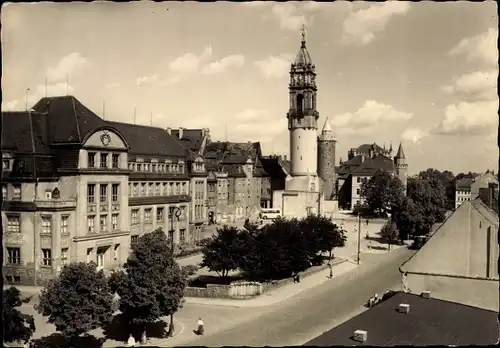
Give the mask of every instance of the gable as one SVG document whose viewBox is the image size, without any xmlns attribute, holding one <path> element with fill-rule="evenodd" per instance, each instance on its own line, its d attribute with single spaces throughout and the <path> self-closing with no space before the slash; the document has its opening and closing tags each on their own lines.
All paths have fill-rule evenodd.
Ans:
<svg viewBox="0 0 500 348">
<path fill-rule="evenodd" d="M 498 216 L 490 211 L 478 200 L 466 201 L 456 209 L 416 254 L 401 266 L 401 271 L 411 273 L 421 273 L 467 277 L 498 277 L 497 259 L 499 254 L 498 235 Z"/>
<path fill-rule="evenodd" d="M 85 143 L 84 142 L 84 147 L 100 148 L 113 149 L 119 149 L 126 150 L 127 146 L 118 133 L 112 130 L 107 129 L 103 129 L 95 132 L 89 136 Z"/>
</svg>

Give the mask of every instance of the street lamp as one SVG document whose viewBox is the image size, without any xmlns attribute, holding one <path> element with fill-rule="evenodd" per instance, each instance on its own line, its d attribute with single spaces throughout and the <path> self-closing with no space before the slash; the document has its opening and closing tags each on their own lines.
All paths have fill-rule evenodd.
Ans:
<svg viewBox="0 0 500 348">
<path fill-rule="evenodd" d="M 360 244 L 361 226 L 361 220 L 359 212 L 358 214 L 358 233 L 357 250 L 357 263 L 359 266 L 360 262 Z"/>
<path fill-rule="evenodd" d="M 171 232 L 170 238 L 171 240 L 171 247 L 172 257 L 174 257 L 174 248 L 175 250 L 174 241 L 174 216 L 178 221 L 182 213 L 180 208 L 178 207 L 174 207 L 170 209 Z M 174 333 L 174 317 L 173 312 L 170 316 L 170 323 L 168 335 L 170 337 L 172 337 Z"/>
</svg>

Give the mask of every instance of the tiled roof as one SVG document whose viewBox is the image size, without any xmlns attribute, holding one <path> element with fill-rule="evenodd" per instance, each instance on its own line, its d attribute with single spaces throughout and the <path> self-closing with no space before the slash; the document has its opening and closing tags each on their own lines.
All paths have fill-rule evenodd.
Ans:
<svg viewBox="0 0 500 348">
<path fill-rule="evenodd" d="M 222 169 L 223 172 L 227 172 L 229 177 L 246 177 L 246 175 L 241 165 L 237 164 L 225 164 L 227 165 L 223 165 L 221 169 Z"/>
<path fill-rule="evenodd" d="M 356 150 L 357 153 L 364 153 L 368 154 L 372 148 L 373 146 L 376 153 L 381 153 L 385 150 L 383 148 L 376 144 L 361 144 Z"/>
<path fill-rule="evenodd" d="M 365 159 L 365 161 L 353 170 L 351 174 L 354 175 L 361 175 L 370 176 L 374 175 L 377 171 L 381 170 L 385 171 L 390 172 L 394 170 L 394 165 L 392 160 L 383 155 L 379 154 L 372 158 Z"/>
<path fill-rule="evenodd" d="M 262 157 L 261 162 L 266 172 L 273 178 L 286 177 L 286 172 L 285 174 L 284 169 L 280 162 L 281 161 L 277 158 L 263 158 Z"/>
<path fill-rule="evenodd" d="M 462 189 L 460 190 L 466 189 L 470 189 L 472 184 L 474 181 L 474 179 L 470 178 L 463 178 L 459 180 L 458 180 L 456 184 L 456 189 Z"/>
<path fill-rule="evenodd" d="M 426 299 L 413 294 L 398 292 L 392 297 L 376 305 L 370 309 L 338 326 L 305 344 L 305 346 L 356 346 L 360 345 L 371 346 L 416 346 L 439 345 L 443 346 L 494 345 L 498 340 L 498 316 L 496 312 L 436 299 Z M 357 330 L 367 331 L 367 340 L 363 343 L 352 340 L 353 333 Z M 400 313 L 396 310 L 401 303 L 409 304 L 410 308 L 410 313 Z"/>
<path fill-rule="evenodd" d="M 200 129 L 183 129 L 183 134 L 181 139 L 179 139 L 179 129 L 172 129 L 171 134 L 184 146 L 190 149 L 191 151 L 196 152 L 200 151 L 204 138 L 203 134 L 204 130 Z"/>
<path fill-rule="evenodd" d="M 53 97 L 43 98 L 33 106 L 33 110 L 42 113 L 48 113 L 48 129 L 52 143 L 77 143 L 81 144 L 88 134 L 98 127 L 103 126 L 107 123 L 86 107 L 73 96 L 63 96 L 61 97 Z"/>
<path fill-rule="evenodd" d="M 187 153 L 186 150 L 173 136 L 169 135 L 167 131 L 162 128 L 124 123 L 112 121 L 105 121 L 108 125 L 118 130 L 125 138 L 130 148 L 130 154 L 169 157 L 185 157 Z"/>
<path fill-rule="evenodd" d="M 204 156 L 212 168 L 217 168 L 218 164 L 229 165 L 235 165 L 237 164 L 242 165 L 246 163 L 249 158 L 254 162 L 255 170 L 253 175 L 260 176 L 266 176 L 267 174 L 260 161 L 262 156 L 260 144 L 259 142 L 253 143 L 249 142 L 245 143 L 217 142 L 213 142 L 206 145 Z"/>
</svg>

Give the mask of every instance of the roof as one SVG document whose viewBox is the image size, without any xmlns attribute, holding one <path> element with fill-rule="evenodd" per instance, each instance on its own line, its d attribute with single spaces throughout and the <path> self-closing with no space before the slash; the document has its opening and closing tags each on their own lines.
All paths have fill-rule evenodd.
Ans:
<svg viewBox="0 0 500 348">
<path fill-rule="evenodd" d="M 324 124 L 322 131 L 323 132 L 333 132 L 333 131 L 327 117 Z"/>
<path fill-rule="evenodd" d="M 400 143 L 398 150 L 398 151 L 395 157 L 397 158 L 404 159 L 405 159 L 405 155 L 402 145 L 402 143 Z"/>
<path fill-rule="evenodd" d="M 311 346 L 350 346 L 357 345 L 380 346 L 409 345 L 421 346 L 432 345 L 494 345 L 498 340 L 498 316 L 496 312 L 431 298 L 427 299 L 413 294 L 398 292 L 392 297 L 376 305 L 370 309 L 325 333 L 304 345 Z M 362 344 L 351 339 L 355 330 L 362 330 L 367 331 L 367 340 Z M 401 303 L 409 304 L 410 308 L 409 314 L 400 313 L 396 310 Z"/>
<path fill-rule="evenodd" d="M 359 146 L 359 147 L 355 149 L 356 153 L 360 154 L 363 153 L 367 154 L 369 153 L 371 149 L 373 149 L 375 153 L 382 153 L 387 150 L 385 150 L 381 147 L 375 143 L 371 144 L 363 144 Z"/>
<path fill-rule="evenodd" d="M 143 155 L 173 157 L 185 157 L 187 154 L 186 149 L 172 136 L 165 130 L 161 128 L 148 126 L 138 125 L 112 121 L 105 121 L 108 125 L 118 130 L 126 139 L 130 148 L 130 154 Z"/>
<path fill-rule="evenodd" d="M 50 154 L 50 141 L 48 138 L 46 115 L 35 112 L 21 111 L 23 112 L 2 112 L 2 131 L 1 148 L 24 153 L 33 153 L 33 149 L 36 154 Z"/>
<path fill-rule="evenodd" d="M 486 249 L 488 233 L 497 233 L 499 222 L 498 215 L 483 204 L 479 198 L 472 201 L 464 201 L 444 222 L 430 238 L 422 248 L 400 267 L 401 272 L 466 277 L 487 277 L 488 252 Z M 499 244 L 491 243 L 490 255 L 498 255 Z M 490 272 L 498 277 L 498 272 Z M 486 251 L 478 254 L 477 250 Z"/>
<path fill-rule="evenodd" d="M 357 175 L 370 176 L 374 175 L 377 171 L 381 170 L 391 172 L 394 170 L 394 164 L 392 160 L 383 155 L 379 154 L 372 158 L 367 159 L 352 171 L 351 175 Z"/>
<path fill-rule="evenodd" d="M 299 65 L 307 65 L 312 64 L 312 60 L 308 51 L 306 47 L 306 43 L 305 38 L 304 36 L 301 42 L 301 46 L 298 53 L 297 54 L 294 61 L 294 64 Z"/>
<path fill-rule="evenodd" d="M 260 142 L 235 143 L 231 142 L 212 142 L 205 146 L 204 156 L 206 160 L 211 168 L 216 168 L 220 165 L 232 165 L 236 164 L 243 165 L 247 163 L 248 159 L 252 160 L 254 164 L 254 175 L 259 176 L 266 176 L 267 174 L 264 167 L 262 165 L 260 160 L 262 157 L 261 147 Z"/>
<path fill-rule="evenodd" d="M 106 125 L 106 122 L 85 106 L 73 96 L 62 96 L 58 97 L 44 97 L 31 108 L 38 113 L 48 113 L 48 132 L 51 138 L 51 143 L 76 143 L 81 144 L 87 136 L 97 128 Z"/>
<path fill-rule="evenodd" d="M 181 139 L 179 139 L 179 129 L 171 129 L 171 133 L 181 144 L 189 149 L 194 152 L 199 152 L 202 146 L 204 138 L 204 134 L 205 130 L 201 129 L 183 129 L 183 134 Z"/>
<path fill-rule="evenodd" d="M 268 158 L 263 158 L 262 157 L 261 162 L 265 171 L 273 178 L 286 177 L 287 173 L 285 168 L 283 166 L 283 162 L 277 157 L 266 157 Z"/>
<path fill-rule="evenodd" d="M 474 179 L 470 178 L 463 178 L 459 180 L 458 180 L 456 184 L 456 188 L 457 190 L 459 189 L 463 190 L 464 189 L 470 189 L 472 184 L 474 181 Z"/>
</svg>

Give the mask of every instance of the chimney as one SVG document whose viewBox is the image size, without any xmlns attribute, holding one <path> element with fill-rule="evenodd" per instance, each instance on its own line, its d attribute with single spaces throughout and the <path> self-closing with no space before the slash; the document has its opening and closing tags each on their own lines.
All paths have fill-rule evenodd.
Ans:
<svg viewBox="0 0 500 348">
<path fill-rule="evenodd" d="M 201 134 L 203 139 L 205 136 L 206 129 L 205 131 L 205 129 L 201 129 Z"/>
<path fill-rule="evenodd" d="M 367 331 L 361 330 L 356 330 L 354 333 L 353 338 L 355 341 L 360 342 L 365 342 L 367 339 Z"/>
<path fill-rule="evenodd" d="M 400 304 L 398 308 L 398 312 L 406 314 L 408 314 L 410 310 L 410 306 L 411 305 L 407 304 L 401 303 L 403 304 Z"/>
<path fill-rule="evenodd" d="M 179 128 L 178 132 L 179 130 L 178 137 L 180 141 L 183 137 L 183 133 L 184 129 L 183 127 L 179 127 Z"/>
<path fill-rule="evenodd" d="M 169 127 L 168 126 L 166 130 L 169 135 L 171 135 L 172 129 Z"/>
<path fill-rule="evenodd" d="M 431 292 L 429 291 L 424 291 L 421 293 L 421 297 L 426 299 L 430 299 L 431 297 Z"/>
</svg>

